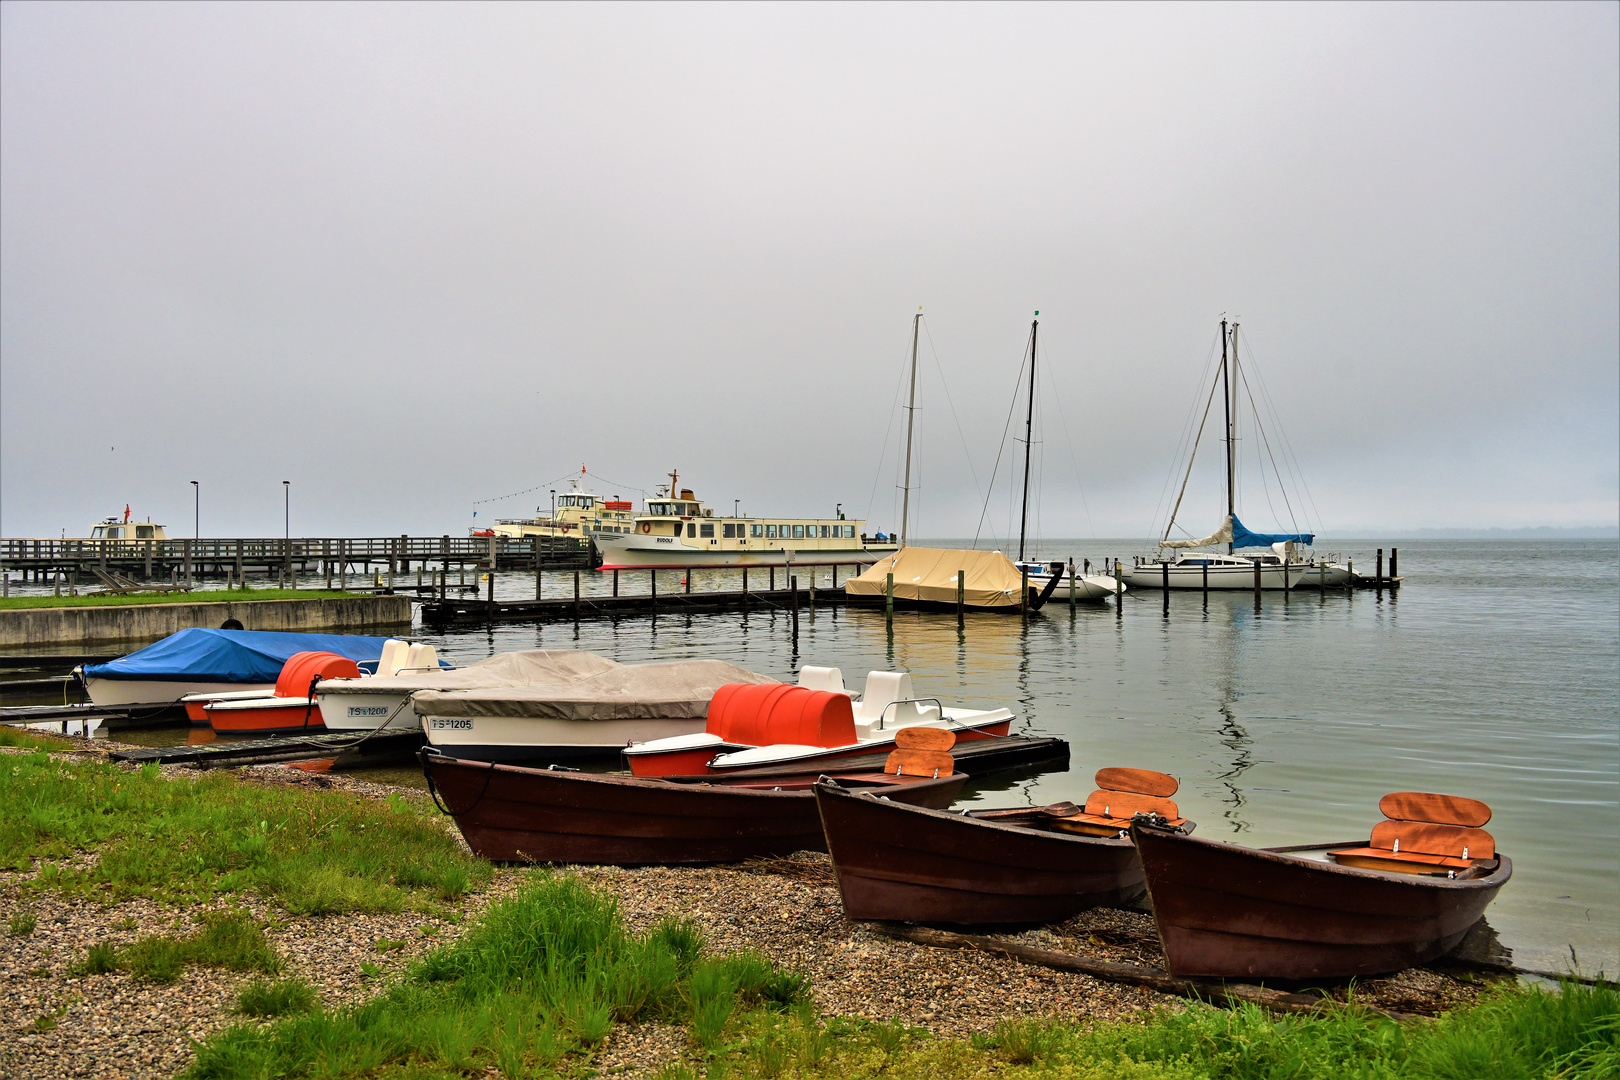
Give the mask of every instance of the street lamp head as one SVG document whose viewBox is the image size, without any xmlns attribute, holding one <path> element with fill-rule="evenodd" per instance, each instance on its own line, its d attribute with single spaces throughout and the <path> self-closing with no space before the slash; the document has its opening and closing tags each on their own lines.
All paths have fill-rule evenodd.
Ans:
<svg viewBox="0 0 1620 1080">
<path fill-rule="evenodd" d="M 199 486 L 199 481 L 192 480 L 188 482 L 194 486 Z"/>
</svg>

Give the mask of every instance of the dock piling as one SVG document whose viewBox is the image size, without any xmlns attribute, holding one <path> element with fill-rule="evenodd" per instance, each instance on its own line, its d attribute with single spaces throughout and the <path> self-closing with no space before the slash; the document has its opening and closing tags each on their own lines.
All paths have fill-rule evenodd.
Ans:
<svg viewBox="0 0 1620 1080">
<path fill-rule="evenodd" d="M 615 568 L 612 572 L 612 595 L 616 598 L 619 594 L 619 570 Z"/>
<path fill-rule="evenodd" d="M 577 621 L 580 608 L 580 597 L 581 593 L 580 584 L 580 575 L 577 569 L 573 573 L 574 613 Z"/>
<path fill-rule="evenodd" d="M 1378 547 L 1376 557 L 1374 587 L 1376 592 L 1381 593 L 1383 586 L 1383 549 Z"/>
<path fill-rule="evenodd" d="M 1072 556 L 1068 562 L 1069 582 L 1069 602 L 1072 610 L 1076 602 L 1076 586 L 1075 565 Z"/>
<path fill-rule="evenodd" d="M 959 627 L 963 626 L 965 621 L 965 570 L 959 568 L 957 576 L 957 614 Z"/>
<path fill-rule="evenodd" d="M 891 624 L 893 619 L 894 601 L 894 586 L 893 588 L 894 577 L 892 571 L 886 575 L 885 594 L 885 609 L 886 621 Z"/>
<path fill-rule="evenodd" d="M 1253 560 L 1254 578 L 1254 583 L 1253 587 L 1256 600 L 1260 599 L 1262 588 L 1262 569 L 1259 559 Z"/>
<path fill-rule="evenodd" d="M 799 625 L 799 600 L 797 575 L 789 577 L 790 587 L 790 603 L 792 635 L 795 641 L 797 640 Z"/>
<path fill-rule="evenodd" d="M 1394 589 L 1394 579 L 1398 578 L 1397 563 L 1397 549 L 1393 547 L 1390 549 L 1389 572 L 1389 576 L 1391 583 L 1391 588 Z"/>
</svg>

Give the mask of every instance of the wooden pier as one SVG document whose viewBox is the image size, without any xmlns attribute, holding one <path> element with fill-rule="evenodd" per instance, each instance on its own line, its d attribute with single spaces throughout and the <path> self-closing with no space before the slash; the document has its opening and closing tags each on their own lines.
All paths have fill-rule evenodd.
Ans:
<svg viewBox="0 0 1620 1080">
<path fill-rule="evenodd" d="M 612 595 L 588 595 L 581 590 L 581 571 L 573 572 L 573 597 L 497 601 L 494 596 L 494 579 L 490 578 L 488 596 L 454 597 L 446 593 L 420 598 L 422 620 L 431 627 L 447 627 L 456 623 L 535 620 L 564 621 L 622 615 L 645 615 L 687 612 L 778 610 L 789 612 L 796 619 L 800 608 L 814 609 L 818 605 L 845 605 L 846 595 L 838 580 L 841 567 L 852 577 L 872 561 L 855 562 L 793 563 L 791 567 L 723 567 L 707 565 L 641 570 L 611 570 Z M 742 590 L 691 591 L 693 573 L 717 570 L 742 574 Z M 833 587 L 798 586 L 796 572 L 830 569 Z M 621 574 L 647 575 L 648 593 L 620 593 Z M 675 589 L 660 588 L 660 573 L 666 583 L 674 575 Z M 764 589 L 751 587 L 750 574 L 755 582 L 764 577 Z M 537 573 L 536 592 L 541 591 Z"/>
<path fill-rule="evenodd" d="M 443 573 L 471 567 L 505 569 L 547 569 L 589 568 L 595 564 L 594 546 L 586 539 L 554 537 L 434 536 L 430 537 L 163 539 L 159 540 L 95 539 L 0 539 L 0 574 L 21 573 L 23 581 L 50 582 L 62 576 L 60 584 L 71 585 L 112 573 L 147 582 L 191 583 L 203 579 L 242 580 L 244 573 L 280 576 L 320 574 L 343 581 L 385 575 L 389 585 L 406 585 L 412 574 Z"/>
</svg>

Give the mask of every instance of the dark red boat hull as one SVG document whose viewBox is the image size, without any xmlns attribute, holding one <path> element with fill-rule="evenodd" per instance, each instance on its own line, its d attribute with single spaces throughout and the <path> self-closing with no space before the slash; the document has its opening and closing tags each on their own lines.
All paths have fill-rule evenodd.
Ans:
<svg viewBox="0 0 1620 1080">
<path fill-rule="evenodd" d="M 1058 922 L 1091 907 L 1127 904 L 1141 897 L 1145 889 L 1140 861 L 1130 841 L 1048 832 L 886 801 L 817 785 L 816 796 L 848 918 L 974 924 Z"/>
<path fill-rule="evenodd" d="M 1364 870 L 1148 828 L 1132 827 L 1168 966 L 1175 975 L 1303 979 L 1379 974 L 1418 965 L 1448 953 L 1478 920 L 1513 870 L 1507 857 L 1489 877 L 1456 879 Z"/>
<path fill-rule="evenodd" d="M 690 782 L 526 768 L 423 754 L 424 769 L 442 805 L 452 814 L 472 851 L 494 861 L 550 862 L 618 865 L 715 863 L 784 856 L 800 850 L 827 850 L 811 786 L 814 776 L 731 782 L 719 777 Z M 904 782 L 869 773 L 843 782 L 876 787 L 891 798 L 935 806 L 948 806 L 967 780 L 965 773 Z"/>
</svg>

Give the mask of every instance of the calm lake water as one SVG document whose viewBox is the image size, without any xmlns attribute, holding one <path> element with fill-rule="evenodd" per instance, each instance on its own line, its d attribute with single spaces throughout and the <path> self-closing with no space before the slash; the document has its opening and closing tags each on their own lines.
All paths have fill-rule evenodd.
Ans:
<svg viewBox="0 0 1620 1080">
<path fill-rule="evenodd" d="M 623 662 L 707 656 L 788 680 L 805 664 L 839 666 L 852 686 L 874 669 L 909 670 L 919 693 L 978 707 L 1009 706 L 1020 717 L 1013 730 L 1061 736 L 1073 744 L 1070 771 L 988 782 L 968 791 L 968 801 L 1007 805 L 1084 799 L 1098 767 L 1125 765 L 1168 771 L 1182 781 L 1176 801 L 1204 835 L 1259 846 L 1365 837 L 1384 793 L 1409 788 L 1482 798 L 1496 811 L 1489 828 L 1515 865 L 1515 876 L 1489 910 L 1490 920 L 1526 967 L 1567 965 L 1573 947 L 1583 969 L 1620 971 L 1620 542 L 1410 541 L 1400 544 L 1401 592 L 1266 593 L 1258 610 L 1250 593 L 1174 594 L 1166 618 L 1160 593 L 1128 595 L 1123 608 L 1053 604 L 1024 624 L 1014 616 L 972 615 L 959 633 L 954 615 L 898 613 L 890 633 L 880 612 L 825 607 L 803 614 L 796 649 L 786 613 L 681 615 L 496 627 L 426 637 L 465 664 L 496 651 L 537 647 L 590 649 Z M 1042 552 L 1096 561 L 1149 549 L 1148 543 L 1121 541 L 1048 541 Z M 498 597 L 534 596 L 532 574 L 498 578 Z M 1341 542 L 1332 546 L 1370 572 L 1376 543 Z M 736 587 L 736 575 L 710 571 L 697 574 L 692 588 Z M 572 573 L 545 577 L 546 596 L 573 595 Z M 607 591 L 605 575 L 586 573 L 582 592 Z M 625 573 L 621 589 L 644 593 L 646 575 Z M 676 590 L 679 573 L 663 573 L 659 593 Z"/>
<path fill-rule="evenodd" d="M 1515 876 L 1489 910 L 1489 919 L 1525 967 L 1563 967 L 1574 953 L 1585 971 L 1620 971 L 1620 541 L 1410 541 L 1400 543 L 1401 592 L 1266 593 L 1257 609 L 1252 593 L 1173 593 L 1168 617 L 1159 592 L 1128 594 L 1123 607 L 1053 604 L 1024 623 L 1016 617 L 971 614 L 960 633 L 953 614 L 897 613 L 891 632 L 880 612 L 827 607 L 803 613 L 796 647 L 786 612 L 677 615 L 514 625 L 421 635 L 463 663 L 520 648 L 581 648 L 625 662 L 709 656 L 790 681 L 801 664 L 838 665 L 854 687 L 874 668 L 910 671 L 918 693 L 970 706 L 1013 708 L 1016 730 L 1063 737 L 1073 744 L 1070 771 L 990 779 L 966 791 L 966 801 L 995 805 L 1082 800 L 1101 766 L 1124 765 L 1168 771 L 1182 781 L 1175 800 L 1203 835 L 1261 846 L 1366 837 L 1382 794 L 1396 790 L 1440 791 L 1483 799 L 1496 811 L 1489 828 L 1515 865 Z M 1043 554 L 1101 561 L 1151 549 L 1147 541 L 1059 541 L 1043 544 Z M 498 598 L 534 597 L 533 574 L 500 574 Z M 696 573 L 693 591 L 740 586 L 736 571 Z M 1349 541 L 1331 547 L 1370 571 L 1376 543 Z M 572 596 L 573 573 L 546 574 L 545 596 Z M 582 593 L 608 592 L 610 575 L 581 573 Z M 167 743 L 186 737 L 172 729 L 122 737 Z M 621 590 L 645 593 L 647 574 L 624 572 Z M 660 573 L 660 595 L 680 589 L 679 572 Z M 396 769 L 378 777 L 420 784 L 420 775 Z"/>
</svg>

